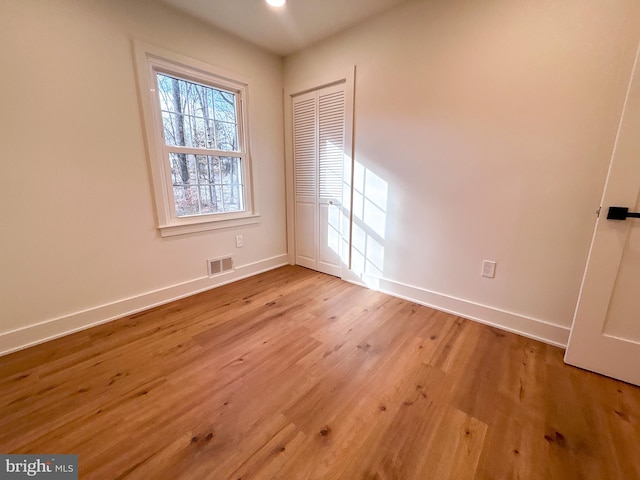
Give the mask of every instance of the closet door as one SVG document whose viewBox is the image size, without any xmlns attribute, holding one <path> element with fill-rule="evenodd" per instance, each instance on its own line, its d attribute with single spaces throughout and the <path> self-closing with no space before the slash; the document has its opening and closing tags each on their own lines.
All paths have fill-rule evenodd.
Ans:
<svg viewBox="0 0 640 480">
<path fill-rule="evenodd" d="M 296 264 L 313 269 L 317 269 L 317 211 L 318 171 L 317 108 L 317 94 L 313 92 L 298 96 L 293 98 L 293 129 L 294 151 L 295 187 L 295 240 Z"/>
<path fill-rule="evenodd" d="M 342 271 L 341 250 L 343 243 L 341 234 L 344 164 L 345 100 L 344 83 L 308 92 L 293 98 L 293 120 L 295 199 L 295 233 L 296 263 L 300 265 L 340 277 Z"/>
<path fill-rule="evenodd" d="M 324 272 L 339 276 L 341 272 L 341 215 L 343 194 L 345 94 L 344 83 L 317 91 L 318 111 L 318 176 L 319 180 L 318 197 L 318 244 L 317 269 Z"/>
</svg>

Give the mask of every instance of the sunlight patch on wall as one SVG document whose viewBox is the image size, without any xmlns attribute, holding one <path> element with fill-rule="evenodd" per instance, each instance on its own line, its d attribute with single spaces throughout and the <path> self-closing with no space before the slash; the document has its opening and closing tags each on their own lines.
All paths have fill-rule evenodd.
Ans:
<svg viewBox="0 0 640 480">
<path fill-rule="evenodd" d="M 354 165 L 353 212 L 352 253 L 352 271 L 359 275 L 366 285 L 372 288 L 378 288 L 379 279 L 384 274 L 384 243 L 386 232 L 386 228 L 388 193 L 388 183 L 358 162 Z"/>
<path fill-rule="evenodd" d="M 330 204 L 328 208 L 328 223 L 327 242 L 330 249 L 337 253 L 341 251 L 340 249 L 342 240 L 341 229 L 341 212 L 339 206 Z"/>
</svg>

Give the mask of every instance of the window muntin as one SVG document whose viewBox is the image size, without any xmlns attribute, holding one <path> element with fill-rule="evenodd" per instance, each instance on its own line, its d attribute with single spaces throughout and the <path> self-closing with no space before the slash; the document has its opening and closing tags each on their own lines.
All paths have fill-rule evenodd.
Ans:
<svg viewBox="0 0 640 480">
<path fill-rule="evenodd" d="M 158 101 L 162 121 L 165 157 L 169 163 L 171 178 L 173 206 L 177 218 L 244 211 L 245 207 L 241 139 L 237 93 L 191 81 L 163 72 L 156 72 Z M 234 152 L 241 155 L 227 155 Z"/>
</svg>

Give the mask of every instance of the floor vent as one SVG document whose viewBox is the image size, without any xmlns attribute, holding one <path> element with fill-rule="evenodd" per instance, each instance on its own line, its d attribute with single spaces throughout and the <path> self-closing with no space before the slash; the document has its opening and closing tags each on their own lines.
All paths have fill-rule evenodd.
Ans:
<svg viewBox="0 0 640 480">
<path fill-rule="evenodd" d="M 211 259 L 207 261 L 208 267 L 208 275 L 211 276 L 217 275 L 227 271 L 233 270 L 233 261 L 231 256 L 222 258 L 215 259 Z"/>
</svg>

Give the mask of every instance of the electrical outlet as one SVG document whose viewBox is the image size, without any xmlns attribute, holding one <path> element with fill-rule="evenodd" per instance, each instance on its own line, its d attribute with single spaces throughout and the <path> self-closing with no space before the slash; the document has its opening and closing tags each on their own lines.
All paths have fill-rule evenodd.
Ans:
<svg viewBox="0 0 640 480">
<path fill-rule="evenodd" d="M 235 239 L 236 241 L 236 247 L 239 248 L 243 247 L 244 244 L 243 235 L 236 235 Z"/>
<path fill-rule="evenodd" d="M 495 272 L 497 263 L 494 261 L 483 260 L 481 275 L 484 277 L 490 278 L 494 278 L 495 276 Z"/>
</svg>

